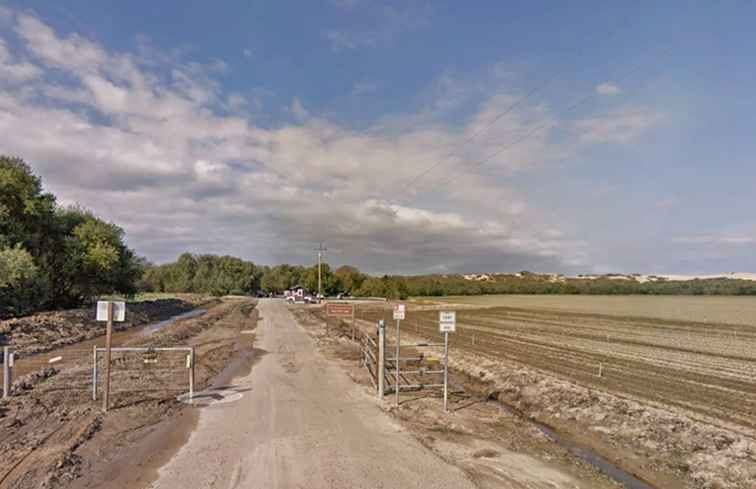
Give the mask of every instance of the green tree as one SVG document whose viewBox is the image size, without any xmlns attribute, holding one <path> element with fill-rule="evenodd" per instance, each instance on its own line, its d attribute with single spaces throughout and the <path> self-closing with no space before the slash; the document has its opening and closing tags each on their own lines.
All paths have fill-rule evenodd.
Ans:
<svg viewBox="0 0 756 489">
<path fill-rule="evenodd" d="M 0 249 L 0 318 L 5 318 L 25 314 L 33 311 L 38 304 L 46 302 L 47 284 L 44 276 L 35 264 L 32 255 L 19 245 L 13 248 Z"/>
</svg>

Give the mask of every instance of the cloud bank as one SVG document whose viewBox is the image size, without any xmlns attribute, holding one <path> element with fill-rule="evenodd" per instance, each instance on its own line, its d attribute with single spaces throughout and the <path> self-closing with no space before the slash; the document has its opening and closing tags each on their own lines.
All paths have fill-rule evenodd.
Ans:
<svg viewBox="0 0 756 489">
<path fill-rule="evenodd" d="M 555 117 L 549 107 L 536 104 L 519 107 L 496 122 L 495 131 L 480 131 L 521 95 L 499 84 L 487 84 L 487 91 L 470 106 L 469 85 L 452 78 L 439 81 L 423 110 L 384 118 L 361 132 L 310 113 L 297 98 L 288 111 L 296 120 L 267 128 L 242 113 L 248 102 L 239 94 L 225 93 L 218 79 L 228 67 L 220 61 L 153 60 L 148 53 L 114 52 L 78 34 L 60 34 L 33 15 L 9 12 L 4 18 L 8 28 L 0 39 L 0 151 L 27 159 L 64 204 L 81 203 L 125 228 L 130 245 L 155 262 L 167 261 L 183 251 L 229 253 L 265 263 L 311 263 L 315 242 L 327 241 L 332 263 L 351 263 L 373 273 L 472 272 L 531 269 L 560 271 L 587 270 L 586 243 L 549 214 L 535 207 L 507 178 L 555 162 L 576 149 L 555 139 L 557 131 L 577 132 L 582 143 L 628 142 L 659 119 L 652 111 L 622 111 L 569 124 Z M 539 125 L 546 129 L 492 158 L 505 143 Z M 462 107 L 474 107 L 463 122 L 450 122 L 446 115 Z M 412 185 L 407 184 L 432 166 L 436 167 Z M 474 162 L 489 159 L 484 168 L 475 167 Z M 460 145 L 474 134 L 475 144 Z M 452 175 L 450 184 L 437 184 Z"/>
</svg>

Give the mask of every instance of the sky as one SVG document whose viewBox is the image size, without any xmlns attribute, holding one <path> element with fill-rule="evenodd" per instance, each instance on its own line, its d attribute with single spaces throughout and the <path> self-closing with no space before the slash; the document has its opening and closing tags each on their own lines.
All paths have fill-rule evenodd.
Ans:
<svg viewBox="0 0 756 489">
<path fill-rule="evenodd" d="M 63 205 L 81 204 L 124 228 L 129 246 L 155 264 L 174 260 L 181 252 L 230 254 L 265 264 L 312 264 L 319 241 L 327 246 L 326 260 L 334 265 L 351 264 L 373 274 L 514 272 L 708 274 L 756 271 L 756 119 L 754 2 L 500 2 L 331 0 L 315 1 L 84 1 L 0 0 L 0 153 L 24 158 Z"/>
</svg>

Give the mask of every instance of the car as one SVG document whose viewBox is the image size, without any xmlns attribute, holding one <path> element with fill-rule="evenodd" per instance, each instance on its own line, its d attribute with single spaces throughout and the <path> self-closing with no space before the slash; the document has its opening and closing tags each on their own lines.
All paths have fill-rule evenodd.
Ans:
<svg viewBox="0 0 756 489">
<path fill-rule="evenodd" d="M 287 302 L 295 303 L 295 297 L 292 295 L 290 295 L 285 298 Z"/>
</svg>

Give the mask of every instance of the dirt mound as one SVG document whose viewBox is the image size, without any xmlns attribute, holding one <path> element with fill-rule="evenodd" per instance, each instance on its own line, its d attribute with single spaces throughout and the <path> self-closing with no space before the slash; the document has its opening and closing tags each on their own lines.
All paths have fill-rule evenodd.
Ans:
<svg viewBox="0 0 756 489">
<path fill-rule="evenodd" d="M 11 346 L 19 357 L 45 352 L 64 346 L 93 338 L 105 334 L 105 323 L 95 321 L 95 307 L 41 313 L 21 318 L 10 319 L 0 322 L 0 344 Z M 128 304 L 126 322 L 114 323 L 114 330 L 118 331 L 166 319 L 196 308 L 192 303 L 177 299 L 161 299 L 152 301 L 137 302 Z"/>
</svg>

